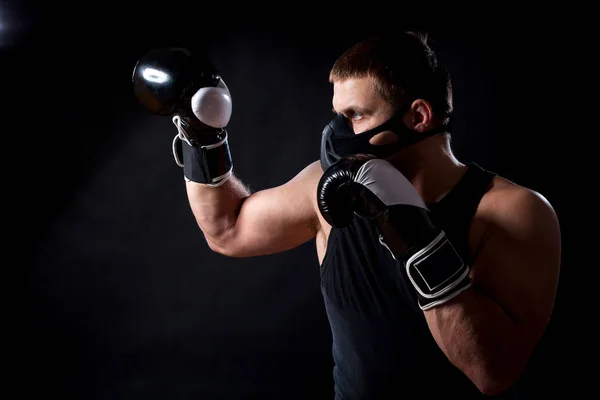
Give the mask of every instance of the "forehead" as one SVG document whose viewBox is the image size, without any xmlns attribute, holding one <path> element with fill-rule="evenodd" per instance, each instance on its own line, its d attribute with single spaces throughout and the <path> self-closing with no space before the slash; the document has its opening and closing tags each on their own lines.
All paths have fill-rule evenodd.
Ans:
<svg viewBox="0 0 600 400">
<path fill-rule="evenodd" d="M 333 107 L 336 111 L 341 112 L 347 109 L 364 108 L 374 108 L 378 103 L 384 101 L 376 92 L 373 79 L 370 76 L 358 78 L 349 78 L 333 82 Z"/>
</svg>

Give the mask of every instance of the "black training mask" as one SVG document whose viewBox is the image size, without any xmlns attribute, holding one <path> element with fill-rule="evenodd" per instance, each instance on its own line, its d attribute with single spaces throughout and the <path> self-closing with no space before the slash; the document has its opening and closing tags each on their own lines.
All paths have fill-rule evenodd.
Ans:
<svg viewBox="0 0 600 400">
<path fill-rule="evenodd" d="M 410 107 L 404 107 L 379 126 L 358 134 L 354 132 L 343 114 L 339 114 L 331 120 L 322 133 L 320 156 L 323 171 L 338 160 L 344 157 L 357 154 L 369 154 L 380 158 L 388 156 L 417 142 L 447 129 L 447 125 L 424 132 L 417 132 L 405 126 L 402 119 Z M 371 138 L 384 131 L 393 131 L 398 137 L 398 141 L 383 145 L 374 145 L 369 142 Z"/>
</svg>

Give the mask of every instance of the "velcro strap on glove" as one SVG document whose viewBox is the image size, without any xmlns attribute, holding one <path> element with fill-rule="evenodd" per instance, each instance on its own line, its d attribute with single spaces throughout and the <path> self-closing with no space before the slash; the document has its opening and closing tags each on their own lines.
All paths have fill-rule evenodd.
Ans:
<svg viewBox="0 0 600 400">
<path fill-rule="evenodd" d="M 179 133 L 173 140 L 173 153 L 176 163 L 184 169 L 184 178 L 188 181 L 190 181 L 211 186 L 219 186 L 226 182 L 232 174 L 233 166 L 228 140 L 228 135 L 226 129 L 220 129 L 214 136 L 215 142 L 208 144 L 202 144 L 195 140 L 190 140 L 184 129 L 176 118 L 173 123 L 178 127 Z"/>
<path fill-rule="evenodd" d="M 406 263 L 406 272 L 418 295 L 418 302 L 421 310 L 427 310 L 440 305 L 450 300 L 471 286 L 470 271 L 470 266 L 465 264 L 442 230 L 431 243 L 410 257 Z"/>
</svg>

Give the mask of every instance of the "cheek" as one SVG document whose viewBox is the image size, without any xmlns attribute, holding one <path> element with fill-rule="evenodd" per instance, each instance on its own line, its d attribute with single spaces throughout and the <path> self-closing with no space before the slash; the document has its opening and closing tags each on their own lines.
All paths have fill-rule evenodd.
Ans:
<svg viewBox="0 0 600 400">
<path fill-rule="evenodd" d="M 390 131 L 385 131 L 376 135 L 372 138 L 370 139 L 369 143 L 373 145 L 384 145 L 392 143 L 397 141 L 398 139 L 397 135 L 394 133 Z"/>
</svg>

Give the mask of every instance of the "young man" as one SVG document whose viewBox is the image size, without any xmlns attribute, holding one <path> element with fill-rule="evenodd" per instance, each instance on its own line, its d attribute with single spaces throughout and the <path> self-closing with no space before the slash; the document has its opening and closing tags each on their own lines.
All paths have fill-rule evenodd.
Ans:
<svg viewBox="0 0 600 400">
<path fill-rule="evenodd" d="M 315 239 L 321 270 L 322 291 L 333 335 L 334 376 L 336 399 L 387 399 L 413 395 L 428 398 L 443 395 L 458 395 L 461 399 L 495 395 L 510 396 L 551 316 L 558 280 L 561 247 L 559 225 L 552 207 L 542 195 L 472 164 L 463 164 L 452 155 L 448 128 L 453 106 L 450 79 L 423 38 L 410 33 L 369 39 L 353 46 L 338 59 L 332 70 L 334 120 L 325 128 L 320 160 L 309 165 L 290 181 L 278 187 L 252 193 L 234 176 L 225 128 L 232 113 L 228 89 L 214 68 L 199 56 L 182 49 L 158 49 L 147 54 L 135 67 L 134 84 L 137 96 L 153 113 L 173 116 L 179 131 L 175 149 L 178 163 L 183 167 L 189 201 L 197 222 L 212 250 L 230 257 L 247 257 L 278 253 Z"/>
</svg>

